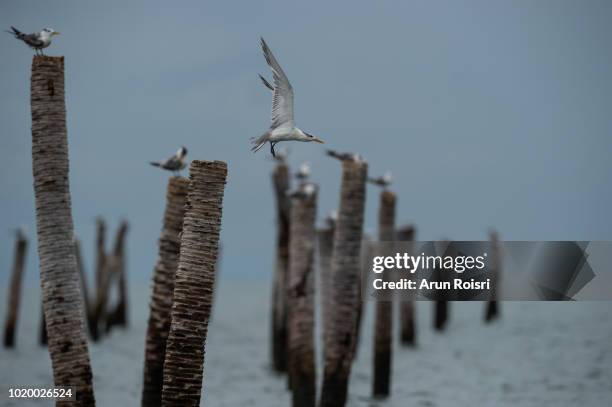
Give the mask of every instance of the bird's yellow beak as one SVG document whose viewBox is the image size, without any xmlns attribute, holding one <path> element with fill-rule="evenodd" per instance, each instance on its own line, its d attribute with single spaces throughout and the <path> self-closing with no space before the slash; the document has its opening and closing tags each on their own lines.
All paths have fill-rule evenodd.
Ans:
<svg viewBox="0 0 612 407">
<path fill-rule="evenodd" d="M 322 144 L 326 143 L 323 140 L 317 137 L 314 137 L 313 140 L 314 141 Z"/>
<path fill-rule="evenodd" d="M 60 32 L 58 32 L 54 31 L 51 35 L 52 36 L 60 35 Z"/>
</svg>

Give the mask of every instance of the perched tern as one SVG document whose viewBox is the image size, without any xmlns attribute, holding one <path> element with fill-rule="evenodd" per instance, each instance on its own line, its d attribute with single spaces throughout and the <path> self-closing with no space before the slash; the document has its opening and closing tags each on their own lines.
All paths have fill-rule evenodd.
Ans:
<svg viewBox="0 0 612 407">
<path fill-rule="evenodd" d="M 354 161 L 358 162 L 363 161 L 363 159 L 359 154 L 349 153 L 343 153 L 337 152 L 333 150 L 327 150 L 326 153 L 329 157 L 335 158 L 341 161 Z"/>
<path fill-rule="evenodd" d="M 11 26 L 12 31 L 6 30 L 6 32 L 12 35 L 16 38 L 22 41 L 35 50 L 37 55 L 44 55 L 43 49 L 48 47 L 51 43 L 52 37 L 60 34 L 60 33 L 50 28 L 45 28 L 41 31 L 37 33 L 26 34 Z"/>
<path fill-rule="evenodd" d="M 326 217 L 325 220 L 326 225 L 330 228 L 334 228 L 336 224 L 338 219 L 338 211 L 336 210 L 331 210 Z"/>
<path fill-rule="evenodd" d="M 175 174 L 183 170 L 186 166 L 186 158 L 188 150 L 184 147 L 181 147 L 176 154 L 163 161 L 151 162 L 150 163 L 152 166 L 159 167 L 166 170 L 174 172 Z"/>
<path fill-rule="evenodd" d="M 392 180 L 392 176 L 391 172 L 386 172 L 383 176 L 375 178 L 368 178 L 367 181 L 372 184 L 383 187 L 384 188 L 388 187 L 391 184 Z"/>
<path fill-rule="evenodd" d="M 268 131 L 259 137 L 252 138 L 252 151 L 256 152 L 264 146 L 266 142 L 270 143 L 271 154 L 275 156 L 275 146 L 278 142 L 285 141 L 316 142 L 325 143 L 319 138 L 303 131 L 296 126 L 294 120 L 294 98 L 293 89 L 286 75 L 272 53 L 265 41 L 261 37 L 261 46 L 266 60 L 273 73 L 273 85 L 268 82 L 263 76 L 259 75 L 265 85 L 273 91 L 272 113 L 271 117 L 272 123 Z"/>
<path fill-rule="evenodd" d="M 298 170 L 295 174 L 296 179 L 297 179 L 302 182 L 306 182 L 308 179 L 310 175 L 311 171 L 310 165 L 307 161 L 300 166 Z"/>
</svg>

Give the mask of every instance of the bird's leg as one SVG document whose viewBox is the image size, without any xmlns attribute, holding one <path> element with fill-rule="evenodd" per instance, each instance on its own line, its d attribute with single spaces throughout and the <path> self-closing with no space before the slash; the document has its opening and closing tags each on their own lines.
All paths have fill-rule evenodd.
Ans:
<svg viewBox="0 0 612 407">
<path fill-rule="evenodd" d="M 274 142 L 270 142 L 271 149 L 271 153 L 273 157 L 276 157 L 274 147 L 276 143 Z"/>
</svg>

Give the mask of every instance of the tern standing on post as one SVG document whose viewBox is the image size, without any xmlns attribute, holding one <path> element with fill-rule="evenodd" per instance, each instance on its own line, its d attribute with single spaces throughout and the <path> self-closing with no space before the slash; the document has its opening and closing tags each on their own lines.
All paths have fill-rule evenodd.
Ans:
<svg viewBox="0 0 612 407">
<path fill-rule="evenodd" d="M 26 34 L 11 26 L 11 31 L 7 30 L 5 31 L 12 35 L 16 38 L 22 41 L 35 50 L 37 55 L 44 55 L 43 49 L 48 47 L 51 43 L 52 37 L 60 34 L 60 33 L 50 28 L 45 28 L 41 31 L 37 33 Z"/>
<path fill-rule="evenodd" d="M 176 154 L 169 158 L 163 161 L 150 162 L 151 165 L 167 170 L 171 171 L 176 174 L 182 170 L 186 167 L 186 158 L 188 150 L 184 147 L 181 147 Z"/>
<path fill-rule="evenodd" d="M 294 119 L 293 98 L 294 100 L 293 89 L 287 77 L 277 61 L 266 43 L 262 37 L 261 42 L 262 49 L 267 62 L 271 69 L 273 74 L 273 85 L 260 75 L 265 86 L 273 90 L 272 117 L 272 123 L 270 129 L 260 137 L 252 138 L 252 151 L 256 152 L 264 146 L 266 142 L 269 142 L 272 155 L 275 156 L 275 146 L 279 141 L 324 142 L 319 138 L 305 132 L 300 129 L 295 125 Z"/>
</svg>

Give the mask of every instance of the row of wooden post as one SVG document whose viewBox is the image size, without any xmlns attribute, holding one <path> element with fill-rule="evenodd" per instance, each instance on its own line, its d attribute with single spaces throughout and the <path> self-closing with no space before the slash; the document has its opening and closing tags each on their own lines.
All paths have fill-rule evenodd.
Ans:
<svg viewBox="0 0 612 407">
<path fill-rule="evenodd" d="M 32 126 L 32 156 L 43 313 L 41 334 L 48 341 L 55 386 L 70 386 L 76 388 L 76 400 L 65 405 L 94 406 L 95 402 L 86 331 L 87 324 L 93 337 L 99 339 L 101 328 L 99 320 L 105 320 L 104 330 L 127 323 L 127 289 L 124 242 L 128 224 L 121 224 L 113 251 L 108 255 L 105 251 L 105 226 L 98 221 L 95 297 L 92 307 L 83 297 L 89 297 L 79 245 L 74 238 L 68 173 L 69 169 L 64 82 L 64 57 L 35 56 L 32 65 L 31 92 Z M 168 406 L 199 405 L 203 376 L 204 348 L 213 295 L 223 199 L 228 165 L 218 161 L 211 162 L 194 160 L 190 167 L 190 180 L 171 178 L 168 188 L 167 204 L 159 250 L 160 259 L 154 271 L 153 288 L 145 360 L 145 383 L 142 401 L 143 406 L 163 405 Z M 25 258 L 25 244 L 19 239 L 15 267 L 13 271 L 5 343 L 14 343 L 19 293 Z M 108 288 L 114 278 L 119 288 L 119 303 L 107 313 Z"/>
<path fill-rule="evenodd" d="M 359 338 L 363 307 L 361 296 L 361 256 L 369 254 L 369 242 L 362 235 L 367 163 L 344 160 L 338 220 L 329 216 L 323 229 L 315 230 L 317 192 L 314 184 L 303 183 L 290 195 L 290 173 L 287 164 L 281 161 L 274 170 L 272 179 L 276 196 L 278 227 L 277 231 L 276 260 L 273 282 L 271 340 L 272 366 L 277 373 L 288 372 L 288 387 L 292 391 L 293 407 L 311 407 L 316 405 L 316 354 L 314 346 L 314 244 L 318 242 L 323 338 L 323 381 L 319 406 L 344 406 L 347 400 L 348 381 Z M 391 393 L 393 315 L 393 301 L 377 301 L 375 307 L 373 348 L 373 381 L 372 394 L 374 398 L 387 398 Z M 394 192 L 383 190 L 380 195 L 379 216 L 379 242 L 413 241 L 416 236 L 414 226 L 395 227 L 396 199 Z M 404 346 L 415 347 L 417 343 L 416 306 L 414 299 L 404 299 L 399 303 L 400 343 Z M 434 301 L 434 328 L 441 331 L 445 328 L 449 314 L 449 301 Z M 485 322 L 494 319 L 497 314 L 497 303 L 495 295 L 486 305 Z M 497 248 L 497 240 L 491 241 Z"/>
</svg>

